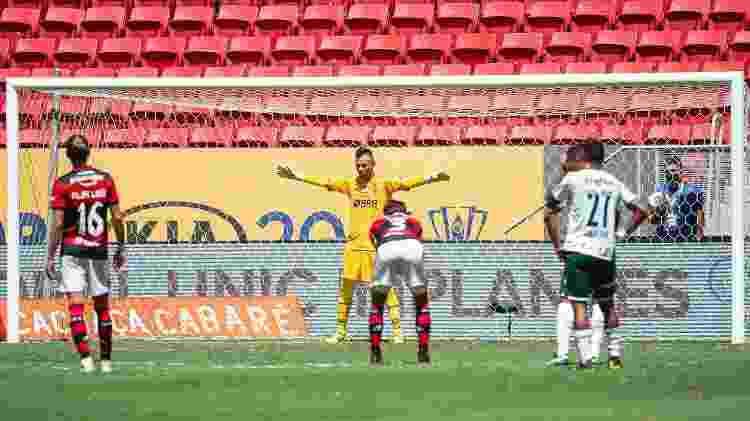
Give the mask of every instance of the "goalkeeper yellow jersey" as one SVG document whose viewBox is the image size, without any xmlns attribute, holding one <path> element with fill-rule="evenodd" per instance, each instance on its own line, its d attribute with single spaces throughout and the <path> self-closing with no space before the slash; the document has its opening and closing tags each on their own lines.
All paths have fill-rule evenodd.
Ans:
<svg viewBox="0 0 750 421">
<path fill-rule="evenodd" d="M 385 180 L 374 177 L 365 185 L 359 185 L 356 177 L 341 179 L 310 177 L 304 177 L 305 181 L 348 196 L 350 205 L 349 210 L 349 224 L 346 247 L 352 250 L 371 251 L 375 250 L 369 239 L 369 232 L 371 225 L 382 213 L 386 203 L 390 200 L 395 192 L 402 191 L 407 191 L 414 187 L 425 183 L 425 177 L 416 177 L 404 180 Z"/>
</svg>

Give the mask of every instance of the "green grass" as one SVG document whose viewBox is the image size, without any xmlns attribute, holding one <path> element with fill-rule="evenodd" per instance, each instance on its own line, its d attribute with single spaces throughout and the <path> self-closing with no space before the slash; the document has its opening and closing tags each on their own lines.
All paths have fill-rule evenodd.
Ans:
<svg viewBox="0 0 750 421">
<path fill-rule="evenodd" d="M 77 359 L 66 343 L 0 345 L 0 420 L 161 420 L 165 419 L 204 420 L 222 419 L 311 421 L 316 420 L 434 421 L 439 420 L 696 420 L 720 418 L 725 421 L 746 420 L 750 409 L 748 351 L 717 344 L 629 344 L 626 368 L 614 371 L 603 368 L 587 371 L 542 368 L 545 361 L 551 357 L 552 344 L 435 344 L 433 368 L 416 368 L 414 344 L 386 348 L 386 367 L 373 369 L 367 366 L 366 343 L 341 346 L 200 342 L 121 342 L 115 344 L 115 373 L 83 375 L 78 370 Z"/>
</svg>

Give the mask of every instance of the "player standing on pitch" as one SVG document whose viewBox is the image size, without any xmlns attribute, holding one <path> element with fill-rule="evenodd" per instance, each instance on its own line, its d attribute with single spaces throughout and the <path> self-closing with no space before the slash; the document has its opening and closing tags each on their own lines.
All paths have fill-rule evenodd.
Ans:
<svg viewBox="0 0 750 421">
<path fill-rule="evenodd" d="M 62 276 L 61 289 L 65 293 L 69 307 L 71 336 L 81 357 L 81 365 L 84 372 L 94 371 L 94 361 L 90 354 L 85 316 L 83 292 L 87 279 L 97 315 L 101 365 L 102 372 L 111 372 L 112 326 L 109 310 L 108 230 L 107 213 L 111 210 L 111 219 L 118 244 L 113 261 L 114 269 L 119 270 L 124 263 L 124 235 L 123 216 L 119 208 L 119 199 L 112 175 L 87 165 L 90 152 L 89 143 L 83 135 L 73 135 L 65 142 L 66 154 L 72 165 L 72 171 L 55 180 L 50 204 L 55 214 L 51 225 L 46 268 L 48 276 L 54 277 L 56 252 L 61 242 Z"/>
<path fill-rule="evenodd" d="M 407 191 L 420 186 L 436 182 L 449 180 L 449 176 L 444 172 L 439 172 L 430 177 L 416 177 L 405 180 L 384 180 L 374 176 L 375 163 L 374 156 L 371 150 L 365 147 L 359 147 L 355 153 L 355 165 L 357 174 L 354 178 L 338 179 L 304 176 L 295 173 L 287 166 L 278 166 L 276 172 L 280 177 L 303 182 L 347 195 L 350 200 L 350 221 L 349 232 L 344 252 L 344 267 L 337 308 L 337 329 L 335 335 L 325 341 L 332 344 L 340 343 L 346 340 L 350 307 L 352 303 L 353 283 L 369 283 L 372 278 L 375 251 L 369 239 L 370 224 L 381 214 L 387 201 L 391 199 L 394 192 Z M 396 292 L 391 289 L 386 300 L 393 330 L 393 343 L 403 343 L 400 326 L 400 308 Z"/>
<path fill-rule="evenodd" d="M 428 295 L 424 279 L 422 233 L 422 228 L 418 220 L 410 215 L 403 202 L 392 200 L 386 204 L 383 217 L 377 219 L 370 228 L 369 238 L 377 250 L 375 261 L 375 273 L 371 290 L 372 308 L 369 318 L 369 328 L 371 341 L 370 364 L 383 365 L 383 359 L 381 345 L 381 337 L 383 329 L 383 315 L 386 298 L 393 284 L 393 277 L 401 276 L 410 288 L 416 304 L 416 325 L 418 340 L 417 363 L 423 365 L 430 364 L 429 343 L 429 336 L 431 325 L 431 318 L 428 307 Z"/>
<path fill-rule="evenodd" d="M 622 340 L 613 336 L 612 331 L 617 325 L 617 318 L 613 309 L 613 301 L 616 288 L 615 255 L 616 233 L 622 212 L 627 208 L 633 212 L 632 224 L 624 234 L 629 236 L 646 218 L 651 209 L 636 204 L 637 197 L 619 180 L 601 168 L 604 157 L 604 146 L 598 142 L 572 146 L 569 150 L 564 168 L 567 172 L 560 183 L 546 194 L 545 225 L 557 255 L 564 263 L 558 312 L 558 356 L 547 365 L 563 366 L 568 364 L 568 346 L 571 329 L 575 331 L 578 368 L 588 368 L 592 367 L 592 324 L 606 329 L 609 346 L 609 367 L 622 368 Z M 565 237 L 561 245 L 560 232 L 560 210 L 566 209 L 567 227 Z M 587 304 L 593 295 L 596 304 L 592 309 L 592 321 L 587 320 Z M 597 348 L 601 339 L 595 339 Z"/>
</svg>

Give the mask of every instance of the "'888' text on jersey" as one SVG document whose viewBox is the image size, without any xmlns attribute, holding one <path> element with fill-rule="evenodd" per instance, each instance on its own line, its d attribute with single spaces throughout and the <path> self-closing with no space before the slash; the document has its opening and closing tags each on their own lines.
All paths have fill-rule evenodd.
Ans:
<svg viewBox="0 0 750 421">
<path fill-rule="evenodd" d="M 66 255 L 94 259 L 107 259 L 108 229 L 108 223 L 107 218 L 109 209 L 114 205 L 118 204 L 119 200 L 114 181 L 110 174 L 91 167 L 81 167 L 59 178 L 54 185 L 52 195 L 52 209 L 64 211 L 62 255 Z"/>
<path fill-rule="evenodd" d="M 596 169 L 585 169 L 567 174 L 560 183 L 548 192 L 546 200 L 548 207 L 564 207 L 566 229 L 562 244 L 562 250 L 587 255 L 606 260 L 612 260 L 616 241 L 616 232 L 621 214 L 627 204 L 635 205 L 636 197 L 622 182 L 607 172 Z"/>
</svg>

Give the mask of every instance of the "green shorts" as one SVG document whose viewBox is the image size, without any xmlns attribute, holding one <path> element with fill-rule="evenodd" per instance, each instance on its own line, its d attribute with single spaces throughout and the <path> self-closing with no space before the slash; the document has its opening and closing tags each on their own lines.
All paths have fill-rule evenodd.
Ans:
<svg viewBox="0 0 750 421">
<path fill-rule="evenodd" d="M 590 301 L 592 297 L 599 300 L 612 298 L 616 291 L 616 274 L 614 256 L 612 262 L 590 256 L 576 253 L 565 253 L 565 266 L 561 280 L 560 295 L 574 301 Z"/>
</svg>

